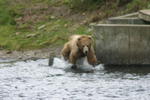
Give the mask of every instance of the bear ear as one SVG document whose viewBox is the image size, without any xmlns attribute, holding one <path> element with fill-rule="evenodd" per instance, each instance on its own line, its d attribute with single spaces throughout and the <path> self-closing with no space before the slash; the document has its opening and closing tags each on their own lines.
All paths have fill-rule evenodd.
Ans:
<svg viewBox="0 0 150 100">
<path fill-rule="evenodd" d="M 88 38 L 92 40 L 92 36 L 88 36 Z"/>
<path fill-rule="evenodd" d="M 78 38 L 78 41 L 82 40 L 80 39 L 82 38 Z"/>
</svg>

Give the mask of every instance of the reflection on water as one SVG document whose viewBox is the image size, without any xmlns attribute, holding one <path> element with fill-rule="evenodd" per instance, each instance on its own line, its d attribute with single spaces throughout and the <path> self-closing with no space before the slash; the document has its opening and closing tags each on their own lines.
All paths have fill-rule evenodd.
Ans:
<svg viewBox="0 0 150 100">
<path fill-rule="evenodd" d="M 34 61 L 30 60 L 25 62 L 22 61 L 10 63 L 1 63 L 0 66 L 0 100 L 63 100 L 61 99 L 68 100 L 123 100 L 149 100 L 150 98 L 150 67 L 148 66 L 107 66 L 99 65 L 94 68 L 88 68 L 88 70 L 91 69 L 95 72 L 90 73 L 86 73 L 87 69 L 85 68 L 81 68 L 81 70 L 86 70 L 84 73 L 84 71 L 77 73 L 72 70 L 73 69 L 68 69 L 69 65 L 65 65 L 67 64 L 59 59 L 55 59 L 54 66 L 47 66 L 48 62 L 47 58 Z"/>
<path fill-rule="evenodd" d="M 119 65 L 121 66 L 117 65 L 119 66 L 115 65 L 105 65 L 105 70 L 109 73 L 113 72 L 113 73 L 117 72 L 126 73 L 134 74 L 145 75 L 150 73 L 150 65 Z"/>
</svg>

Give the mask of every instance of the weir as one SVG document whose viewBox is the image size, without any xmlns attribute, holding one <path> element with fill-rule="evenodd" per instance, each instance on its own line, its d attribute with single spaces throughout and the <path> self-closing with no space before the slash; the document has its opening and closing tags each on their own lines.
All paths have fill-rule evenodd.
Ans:
<svg viewBox="0 0 150 100">
<path fill-rule="evenodd" d="M 96 53 L 98 60 L 105 64 L 117 64 L 115 65 L 124 64 L 150 64 L 150 20 L 150 10 L 142 10 L 138 12 L 126 15 L 117 17 L 109 18 L 105 23 L 101 24 L 93 24 L 91 25 L 95 32 L 94 33 L 96 40 Z"/>
</svg>

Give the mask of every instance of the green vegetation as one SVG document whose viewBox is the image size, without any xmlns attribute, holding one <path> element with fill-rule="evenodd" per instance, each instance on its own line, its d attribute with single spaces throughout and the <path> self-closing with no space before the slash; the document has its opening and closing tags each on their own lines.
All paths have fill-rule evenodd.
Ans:
<svg viewBox="0 0 150 100">
<path fill-rule="evenodd" d="M 85 11 L 86 10 L 93 10 L 99 8 L 101 5 L 102 7 L 102 3 L 103 4 L 105 0 L 65 0 L 65 3 L 69 5 L 69 7 L 75 10 Z"/>
<path fill-rule="evenodd" d="M 90 23 L 90 21 L 86 23 L 82 23 L 81 21 L 76 21 L 77 18 L 75 19 L 76 16 L 72 16 L 73 20 L 71 20 L 70 16 L 72 15 L 66 16 L 62 16 L 58 11 L 57 13 L 57 9 L 63 9 L 62 6 L 69 7 L 66 9 L 69 9 L 72 13 L 81 17 L 83 12 L 87 13 L 99 11 L 102 14 L 98 15 L 93 15 L 93 20 L 97 18 L 96 16 L 100 17 L 99 20 L 110 16 L 118 15 L 139 10 L 140 9 L 146 8 L 150 8 L 150 1 L 148 0 L 127 0 L 129 2 L 122 2 L 126 0 L 119 0 L 114 1 L 106 0 L 0 0 L 0 49 L 15 50 L 19 50 L 34 49 L 46 47 L 50 46 L 54 46 L 56 47 L 62 45 L 67 39 L 71 34 L 91 34 L 91 33 L 88 29 L 88 28 L 85 24 Z M 52 11 L 55 10 L 56 8 L 56 11 Z M 67 12 L 62 12 L 65 13 Z"/>
<path fill-rule="evenodd" d="M 16 27 L 12 25 L 4 25 L 0 27 L 0 44 L 1 48 L 5 49 L 14 50 L 30 49 L 34 49 L 39 48 L 46 47 L 50 45 L 53 46 L 57 46 L 61 45 L 66 41 L 68 36 L 75 33 L 79 34 L 86 33 L 84 32 L 88 33 L 90 32 L 87 32 L 87 28 L 84 26 L 79 26 L 63 19 L 54 19 L 48 22 L 45 22 L 39 23 L 34 26 L 36 28 L 32 30 L 18 29 L 16 29 Z"/>
<path fill-rule="evenodd" d="M 10 9 L 5 9 L 8 5 L 6 1 L 5 2 L 1 0 L 0 5 L 4 5 L 0 7 L 0 49 L 17 50 L 32 49 L 41 48 L 49 46 L 58 46 L 63 44 L 71 34 L 77 34 L 90 33 L 88 32 L 87 31 L 87 27 L 83 25 L 79 25 L 65 19 L 60 18 L 56 18 L 53 16 L 49 15 L 45 16 L 46 15 L 40 16 L 44 19 L 41 19 L 36 22 L 34 20 L 26 19 L 21 19 L 24 20 L 28 20 L 24 22 L 17 21 L 16 19 L 18 19 L 24 16 L 22 11 L 26 9 L 27 5 L 29 6 L 29 4 L 26 4 L 21 2 L 15 3 L 8 8 Z M 42 1 L 43 0 L 32 0 L 33 2 L 31 3 L 35 4 L 43 2 L 42 3 L 42 5 L 46 4 L 46 3 L 50 4 L 54 3 L 54 2 L 46 0 Z M 46 10 L 40 7 L 38 13 L 43 10 Z M 34 10 L 31 12 L 33 15 L 30 15 L 30 17 L 34 16 L 34 12 L 35 14 Z M 11 4 L 10 1 L 9 4 Z"/>
<path fill-rule="evenodd" d="M 15 22 L 13 18 L 13 14 L 11 12 L 8 7 L 4 6 L 8 3 L 6 1 L 2 0 L 0 0 L 0 24 L 4 25 L 9 24 L 15 24 Z"/>
<path fill-rule="evenodd" d="M 130 12 L 137 11 L 141 9 L 150 9 L 150 0 L 133 0 L 132 2 L 127 5 L 127 9 L 126 12 Z"/>
<path fill-rule="evenodd" d="M 146 8 L 150 8 L 150 1 L 148 0 L 112 0 L 114 1 L 110 0 L 65 0 L 65 1 L 70 7 L 74 9 L 85 10 L 94 10 L 100 8 L 102 7 L 100 6 L 106 6 L 108 4 L 113 4 L 111 5 L 110 6 L 110 7 L 115 5 L 116 7 L 118 6 L 122 6 L 127 7 L 126 9 L 130 11 L 138 10 Z"/>
</svg>

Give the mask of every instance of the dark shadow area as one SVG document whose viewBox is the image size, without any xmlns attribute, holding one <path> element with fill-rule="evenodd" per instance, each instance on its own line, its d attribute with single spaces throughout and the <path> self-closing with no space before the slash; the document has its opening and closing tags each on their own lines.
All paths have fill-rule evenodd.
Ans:
<svg viewBox="0 0 150 100">
<path fill-rule="evenodd" d="M 66 73 L 67 72 L 80 73 L 94 73 L 94 70 L 93 69 L 85 68 L 79 67 L 81 68 L 73 68 L 67 67 L 69 68 L 65 68 Z"/>
<path fill-rule="evenodd" d="M 150 65 L 149 64 L 147 65 L 148 64 L 144 65 L 138 65 L 134 64 L 136 65 L 104 65 L 104 69 L 107 73 L 111 73 L 120 72 L 125 73 L 136 74 L 145 75 L 150 73 Z"/>
</svg>

